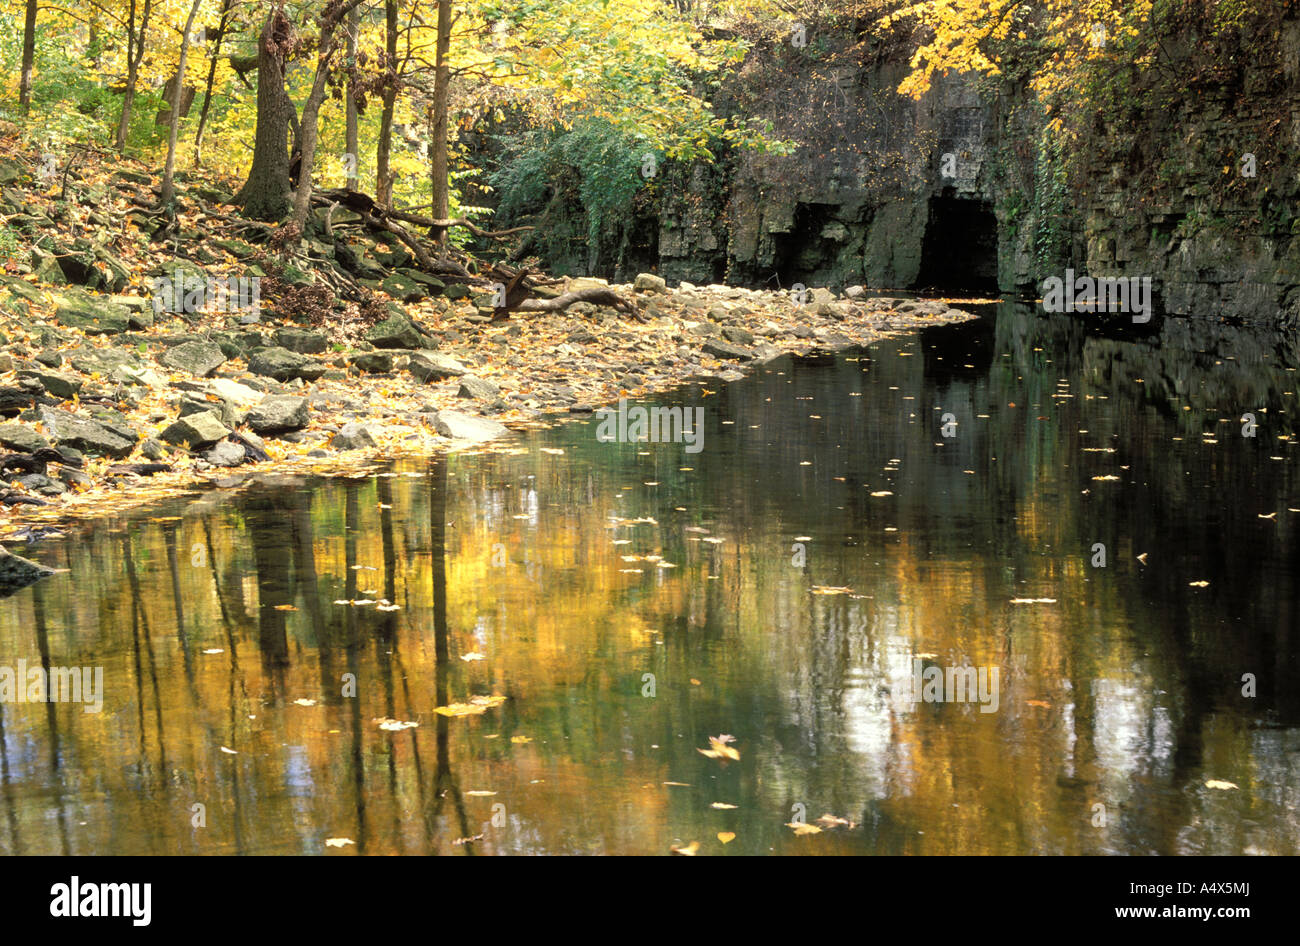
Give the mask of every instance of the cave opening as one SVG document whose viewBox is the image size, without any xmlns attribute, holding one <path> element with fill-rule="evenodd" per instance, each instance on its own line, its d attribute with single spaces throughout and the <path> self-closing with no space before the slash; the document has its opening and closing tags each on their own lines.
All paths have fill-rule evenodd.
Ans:
<svg viewBox="0 0 1300 946">
<path fill-rule="evenodd" d="M 921 268 L 912 288 L 920 290 L 936 290 L 949 293 L 970 292 L 998 294 L 998 244 L 997 221 L 989 202 L 946 195 L 931 197 L 929 205 L 929 216 L 923 241 Z"/>
<path fill-rule="evenodd" d="M 822 235 L 839 207 L 831 204 L 797 203 L 791 228 L 787 233 L 773 233 L 773 273 L 767 278 L 768 288 L 787 289 L 797 282 L 809 287 L 826 285 L 831 275 L 836 247 L 835 242 Z"/>
</svg>

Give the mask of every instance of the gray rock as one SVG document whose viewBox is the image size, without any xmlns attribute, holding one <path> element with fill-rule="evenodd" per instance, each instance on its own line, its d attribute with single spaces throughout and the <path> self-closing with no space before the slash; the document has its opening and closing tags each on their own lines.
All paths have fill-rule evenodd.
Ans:
<svg viewBox="0 0 1300 946">
<path fill-rule="evenodd" d="M 161 432 L 158 437 L 167 443 L 186 447 L 191 450 L 202 450 L 210 447 L 226 437 L 230 432 L 215 412 L 209 411 L 190 415 L 180 418 Z"/>
<path fill-rule="evenodd" d="M 384 351 L 375 351 L 354 355 L 349 359 L 350 365 L 358 371 L 370 373 L 381 373 L 393 371 L 393 355 Z"/>
<path fill-rule="evenodd" d="M 462 376 L 468 374 L 468 369 L 453 357 L 433 351 L 421 350 L 411 354 L 408 365 L 409 372 L 419 380 L 425 383 L 446 378 Z"/>
<path fill-rule="evenodd" d="M 76 396 L 84 385 L 80 379 L 73 378 L 66 375 L 53 372 L 42 372 L 36 375 L 38 379 L 48 393 L 52 396 L 65 401 Z"/>
<path fill-rule="evenodd" d="M 482 399 L 494 399 L 500 395 L 500 389 L 495 383 L 468 374 L 461 377 L 460 382 L 460 387 L 457 393 L 459 397 Z"/>
<path fill-rule="evenodd" d="M 0 597 L 6 597 L 31 584 L 54 573 L 53 569 L 13 554 L 0 547 Z"/>
<path fill-rule="evenodd" d="M 39 449 L 50 445 L 47 440 L 33 429 L 21 423 L 2 423 L 0 427 L 0 446 L 26 453 L 32 453 Z"/>
<path fill-rule="evenodd" d="M 246 458 L 246 449 L 240 444 L 234 443 L 228 440 L 222 440 L 204 455 L 204 459 L 213 466 L 222 467 L 233 467 L 242 464 Z"/>
<path fill-rule="evenodd" d="M 207 377 L 228 360 L 219 345 L 213 342 L 196 340 L 178 345 L 168 350 L 160 360 L 161 364 L 175 370 L 184 371 L 199 377 Z"/>
<path fill-rule="evenodd" d="M 657 275 L 646 273 L 636 275 L 633 286 L 634 290 L 641 292 L 652 292 L 656 293 L 665 292 L 667 288 L 665 279 Z"/>
<path fill-rule="evenodd" d="M 131 311 L 124 307 L 101 301 L 82 293 L 64 293 L 56 303 L 55 318 L 62 326 L 78 329 L 90 336 L 116 334 L 126 331 L 130 326 Z"/>
<path fill-rule="evenodd" d="M 439 435 L 450 438 L 480 442 L 496 439 L 510 434 L 508 428 L 496 421 L 451 410 L 442 410 L 434 417 L 434 426 Z"/>
<path fill-rule="evenodd" d="M 376 440 L 368 427 L 358 423 L 349 423 L 344 425 L 334 437 L 331 446 L 337 450 L 352 450 L 376 446 Z"/>
<path fill-rule="evenodd" d="M 102 456 L 121 460 L 132 452 L 137 437 L 129 438 L 102 423 L 64 411 L 41 406 L 38 416 L 55 443 L 61 446 L 67 445 L 92 456 Z"/>
<path fill-rule="evenodd" d="M 249 357 L 248 366 L 250 372 L 284 382 L 299 378 L 308 381 L 315 381 L 326 371 L 326 365 L 309 357 L 278 347 L 259 349 Z"/>
<path fill-rule="evenodd" d="M 395 314 L 390 318 L 371 327 L 366 334 L 366 339 L 377 348 L 393 348 L 416 349 L 424 345 L 424 337 L 408 316 Z"/>
<path fill-rule="evenodd" d="M 61 483 L 51 479 L 47 476 L 40 474 L 31 474 L 19 477 L 17 481 L 22 484 L 28 489 L 45 496 L 55 496 L 66 492 L 66 487 Z"/>
<path fill-rule="evenodd" d="M 323 333 L 295 328 L 280 328 L 275 333 L 275 341 L 277 345 L 290 351 L 302 354 L 322 354 L 328 349 L 328 339 Z"/>
<path fill-rule="evenodd" d="M 722 335 L 726 340 L 739 345 L 750 346 L 754 344 L 755 339 L 752 333 L 743 328 L 735 326 L 727 326 L 722 328 Z"/>
<path fill-rule="evenodd" d="M 167 454 L 166 448 L 157 440 L 152 438 L 148 438 L 141 444 L 141 453 L 148 459 L 154 461 L 162 460 Z"/>
<path fill-rule="evenodd" d="M 711 338 L 706 340 L 701 347 L 704 352 L 720 359 L 730 359 L 746 361 L 751 360 L 756 356 L 752 350 L 719 339 Z"/>
<path fill-rule="evenodd" d="M 258 434 L 269 434 L 302 429 L 308 425 L 310 418 L 310 410 L 308 402 L 305 398 L 285 395 L 273 395 L 265 398 L 247 414 L 247 422 Z"/>
</svg>

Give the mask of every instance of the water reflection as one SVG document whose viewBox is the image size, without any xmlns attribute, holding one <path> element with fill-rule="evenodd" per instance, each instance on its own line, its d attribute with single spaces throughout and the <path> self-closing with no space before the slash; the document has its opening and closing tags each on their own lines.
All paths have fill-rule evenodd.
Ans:
<svg viewBox="0 0 1300 946">
<path fill-rule="evenodd" d="M 0 703 L 0 844 L 7 853 L 321 853 L 334 838 L 341 853 L 667 853 L 672 844 L 699 841 L 702 853 L 1294 853 L 1300 839 L 1295 618 L 1294 343 L 1206 322 L 1167 322 L 1140 335 L 1008 306 L 978 322 L 883 343 L 859 355 L 774 363 L 745 383 L 688 387 L 672 402 L 705 407 L 704 445 L 597 443 L 593 421 L 521 438 L 515 449 L 429 460 L 330 482 L 271 476 L 242 491 L 213 490 L 26 551 L 65 572 L 0 602 L 0 664 L 105 667 L 104 712 L 64 703 Z M 916 662 L 998 669 L 999 707 L 912 701 Z M 717 734 L 735 735 L 739 761 L 711 759 L 698 752 Z M 496 695 L 505 701 L 479 715 L 445 716 L 434 709 Z M 827 813 L 854 823 L 799 834 L 786 825 Z M 1242 413 L 1259 418 L 1258 437 L 1241 436 Z"/>
</svg>

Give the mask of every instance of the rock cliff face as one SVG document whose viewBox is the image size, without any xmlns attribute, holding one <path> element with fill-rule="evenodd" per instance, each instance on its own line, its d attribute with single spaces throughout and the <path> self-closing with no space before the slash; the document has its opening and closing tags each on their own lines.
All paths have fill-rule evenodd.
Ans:
<svg viewBox="0 0 1300 946">
<path fill-rule="evenodd" d="M 1201 40 L 1171 38 L 1170 55 L 1194 81 L 1186 92 L 1151 91 L 1125 115 L 1122 127 L 1100 128 L 1082 146 L 1060 142 L 1032 97 L 1005 82 L 966 76 L 943 79 L 918 103 L 894 93 L 907 68 L 908 49 L 872 47 L 850 36 L 824 37 L 815 45 L 756 50 L 724 90 L 722 106 L 770 120 L 777 135 L 799 142 L 797 153 L 786 156 L 733 152 L 712 165 L 667 168 L 659 184 L 657 258 L 659 273 L 671 281 L 730 282 L 769 287 L 866 285 L 873 288 L 967 290 L 1039 297 L 1043 280 L 1072 266 L 1080 275 L 1152 277 L 1159 311 L 1290 327 L 1300 324 L 1300 180 L 1293 157 L 1300 152 L 1300 22 L 1293 13 L 1277 35 L 1262 36 L 1230 58 Z M 608 275 L 630 278 L 616 242 L 589 257 L 609 261 Z M 1082 178 L 1065 174 L 1066 150 L 1084 148 Z"/>
</svg>

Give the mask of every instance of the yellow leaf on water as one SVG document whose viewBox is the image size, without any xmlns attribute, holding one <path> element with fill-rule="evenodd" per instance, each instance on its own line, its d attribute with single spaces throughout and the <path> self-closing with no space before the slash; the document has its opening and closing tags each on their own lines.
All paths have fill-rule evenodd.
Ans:
<svg viewBox="0 0 1300 946">
<path fill-rule="evenodd" d="M 1239 789 L 1239 786 L 1234 783 L 1226 781 L 1212 779 L 1205 782 L 1205 787 L 1220 790 L 1232 790 Z"/>
<path fill-rule="evenodd" d="M 804 823 L 787 823 L 786 826 L 792 828 L 796 836 L 808 835 L 821 833 L 822 829 L 816 825 Z"/>
<path fill-rule="evenodd" d="M 525 735 L 517 735 L 511 737 L 511 742 L 514 744 L 527 744 L 532 742 L 532 738 Z"/>
<path fill-rule="evenodd" d="M 717 835 L 718 840 L 724 845 L 730 843 L 737 836 L 732 832 L 719 832 Z"/>
<path fill-rule="evenodd" d="M 740 760 L 739 752 L 727 744 L 734 741 L 734 737 L 725 734 L 709 738 L 711 750 L 697 749 L 697 751 L 709 758 Z"/>
<path fill-rule="evenodd" d="M 352 839 L 346 838 L 330 838 L 325 841 L 325 847 L 332 847 L 341 848 L 347 845 L 354 845 L 355 843 Z"/>
<path fill-rule="evenodd" d="M 388 731 L 401 731 L 406 729 L 418 727 L 418 722 L 410 721 L 401 721 L 390 718 L 376 718 L 371 721 L 376 723 L 381 730 Z"/>
<path fill-rule="evenodd" d="M 295 606 L 291 605 L 276 605 L 273 610 L 282 611 L 296 611 L 298 610 Z"/>
<path fill-rule="evenodd" d="M 738 806 L 731 804 L 719 802 L 715 802 L 710 805 L 711 808 L 721 810 L 732 810 L 737 808 Z"/>
<path fill-rule="evenodd" d="M 467 791 L 465 795 L 476 797 L 486 797 L 495 796 L 498 792 L 487 790 L 475 790 L 471 791 Z"/>
<path fill-rule="evenodd" d="M 1206 580 L 1201 580 L 1197 581 L 1192 581 L 1188 583 L 1190 587 L 1204 588 L 1209 586 L 1210 582 Z"/>
<path fill-rule="evenodd" d="M 457 717 L 484 714 L 486 710 L 505 703 L 506 697 L 498 695 L 488 697 L 482 696 L 471 697 L 468 703 L 454 703 L 447 706 L 437 707 L 434 711 L 444 716 Z"/>
<path fill-rule="evenodd" d="M 684 856 L 695 856 L 700 846 L 699 841 L 693 841 L 684 846 L 673 844 L 670 849 L 673 854 Z"/>
</svg>

